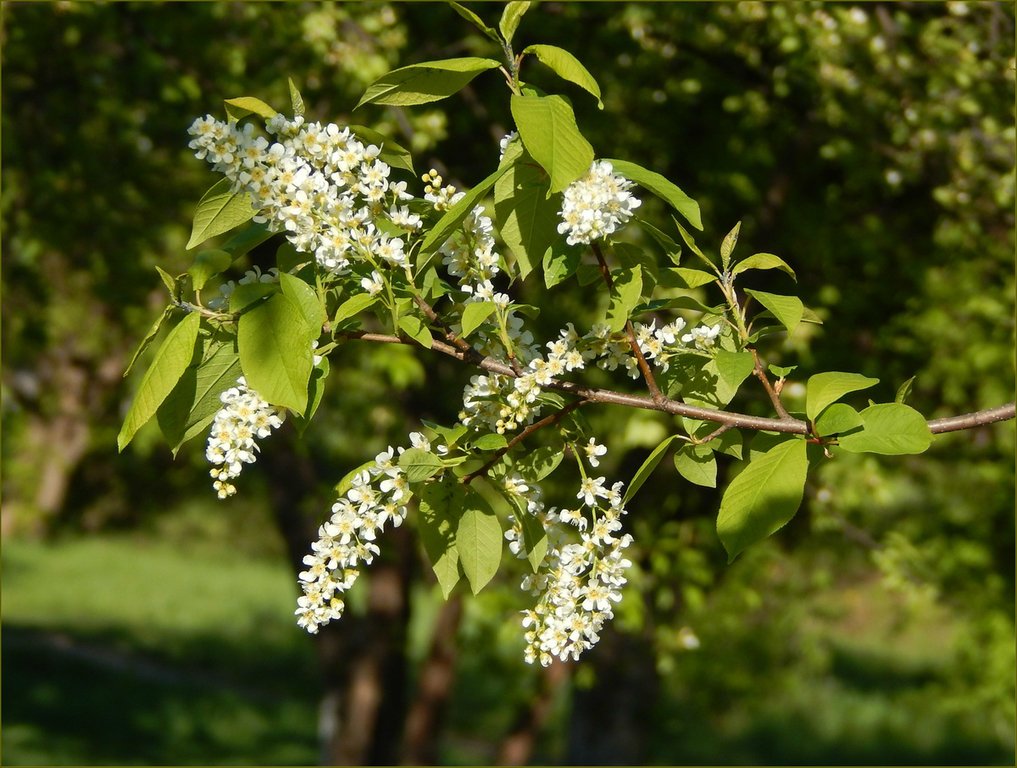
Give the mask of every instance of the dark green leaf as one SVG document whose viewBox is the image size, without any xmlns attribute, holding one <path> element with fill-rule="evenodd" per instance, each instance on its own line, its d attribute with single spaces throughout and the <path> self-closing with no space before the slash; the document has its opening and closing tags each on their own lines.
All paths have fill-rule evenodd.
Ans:
<svg viewBox="0 0 1017 768">
<path fill-rule="evenodd" d="M 651 452 L 637 471 L 630 482 L 624 496 L 624 501 L 627 502 L 634 496 L 649 477 L 660 462 L 673 441 L 679 438 L 676 434 L 662 440 L 655 449 Z"/>
<path fill-rule="evenodd" d="M 161 329 L 164 322 L 172 313 L 173 307 L 166 307 L 150 328 L 135 351 L 122 376 L 126 378 L 139 358 L 158 334 Z"/>
<path fill-rule="evenodd" d="M 196 253 L 192 265 L 188 268 L 188 272 L 191 276 L 194 289 L 200 291 L 211 277 L 219 274 L 229 268 L 232 263 L 233 258 L 231 254 L 223 250 L 203 250 Z"/>
<path fill-rule="evenodd" d="M 430 253 L 440 248 L 459 227 L 467 216 L 486 194 L 491 187 L 508 171 L 509 166 L 502 166 L 475 186 L 458 202 L 446 211 L 440 220 L 433 226 L 424 239 L 420 248 L 421 253 Z"/>
<path fill-rule="evenodd" d="M 279 292 L 279 284 L 274 282 L 258 282 L 241 284 L 236 286 L 230 296 L 230 312 L 235 313 L 243 312 L 271 295 Z"/>
<path fill-rule="evenodd" d="M 364 142 L 380 147 L 379 159 L 394 168 L 401 168 L 415 173 L 412 162 L 412 156 L 409 150 L 377 131 L 360 125 L 348 125 L 349 129 Z"/>
<path fill-rule="evenodd" d="M 563 451 L 559 448 L 554 448 L 545 446 L 525 453 L 517 459 L 513 469 L 525 479 L 534 482 L 538 482 L 551 474 L 560 464 L 564 456 Z"/>
</svg>

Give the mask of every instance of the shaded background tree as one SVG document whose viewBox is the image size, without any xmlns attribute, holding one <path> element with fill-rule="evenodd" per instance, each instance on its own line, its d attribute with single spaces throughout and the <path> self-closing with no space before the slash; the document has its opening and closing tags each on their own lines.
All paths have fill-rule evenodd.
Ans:
<svg viewBox="0 0 1017 768">
<path fill-rule="evenodd" d="M 114 438 L 133 384 L 119 375 L 163 299 L 153 265 L 183 271 L 190 212 L 212 178 L 186 149 L 185 125 L 232 95 L 250 94 L 285 105 L 287 75 L 298 81 L 313 117 L 342 122 L 368 82 L 399 64 L 454 55 L 492 55 L 491 45 L 445 5 L 200 4 L 195 5 L 3 5 L 3 307 L 4 751 L 7 762 L 355 762 L 523 760 L 597 762 L 1005 762 L 1013 760 L 1013 424 L 941 437 L 930 452 L 912 461 L 842 456 L 821 469 L 796 520 L 728 567 L 713 528 L 717 497 L 660 468 L 629 517 L 642 553 L 615 629 L 582 665 L 549 675 L 521 667 L 515 584 L 442 609 L 412 541 L 387 548 L 400 555 L 366 578 L 347 618 L 314 649 L 289 623 L 293 558 L 306 546 L 339 477 L 419 423 L 453 418 L 466 372 L 399 348 L 345 349 L 317 421 L 300 442 L 288 431 L 268 440 L 239 501 L 215 504 L 197 443 L 172 460 L 155 430 L 143 431 L 129 453 L 117 457 Z M 798 333 L 772 362 L 879 376 L 878 400 L 915 375 L 911 404 L 930 417 L 996 405 L 1013 397 L 1014 18 L 1006 4 L 542 4 L 523 19 L 520 40 L 561 43 L 588 65 L 604 90 L 605 113 L 576 94 L 577 116 L 598 153 L 628 156 L 673 178 L 699 200 L 714 239 L 742 218 L 742 247 L 777 252 L 797 269 L 802 295 L 827 321 L 812 334 Z M 376 124 L 414 149 L 418 171 L 433 166 L 467 186 L 485 175 L 510 120 L 501 86 L 475 81 L 461 98 L 410 110 L 368 108 L 356 121 Z M 626 480 L 670 426 L 661 416 L 590 409 L 587 416 L 612 448 L 607 474 Z M 546 329 L 590 323 L 590 297 L 559 295 L 540 320 Z M 99 696 L 129 722 L 111 723 L 97 714 Z M 63 576 L 75 580 L 67 595 L 39 587 Z M 501 9 L 477 7 L 492 23 Z M 118 599 L 100 599 L 114 582 Z"/>
</svg>

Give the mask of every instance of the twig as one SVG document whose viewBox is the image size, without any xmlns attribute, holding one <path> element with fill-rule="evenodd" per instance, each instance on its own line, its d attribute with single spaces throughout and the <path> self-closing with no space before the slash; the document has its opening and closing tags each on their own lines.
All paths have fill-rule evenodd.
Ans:
<svg viewBox="0 0 1017 768">
<path fill-rule="evenodd" d="M 581 399 L 565 406 L 562 410 L 528 426 L 511 440 L 504 448 L 498 450 L 493 457 L 480 468 L 464 477 L 461 482 L 467 486 L 476 477 L 485 475 L 503 456 L 538 430 L 556 423 L 588 401 Z"/>
<path fill-rule="evenodd" d="M 658 402 L 645 396 L 583 386 L 574 382 L 553 379 L 545 388 L 571 394 L 588 401 L 652 410 L 726 425 L 730 428 L 739 428 L 806 435 L 811 433 L 807 422 L 795 418 L 775 419 L 694 406 L 663 397 Z M 1010 403 L 992 409 L 929 421 L 930 430 L 934 433 L 956 431 L 1015 418 L 1015 403 Z M 471 349 L 470 354 L 438 340 L 433 340 L 432 349 L 455 359 L 473 364 L 486 371 L 515 378 L 517 373 L 507 364 L 489 357 L 483 357 Z M 337 334 L 338 337 L 383 343 L 417 344 L 411 340 L 389 335 L 353 331 Z"/>
<path fill-rule="evenodd" d="M 761 383 L 772 403 L 774 408 L 781 420 L 786 421 L 792 418 L 787 411 L 780 399 L 779 395 L 772 386 L 759 358 L 757 352 L 754 348 L 749 348 L 754 360 L 754 373 Z"/>
<path fill-rule="evenodd" d="M 654 401 L 660 401 L 664 398 L 656 382 L 652 372 L 638 344 L 633 326 L 630 320 L 626 320 L 625 328 L 630 345 L 648 389 Z M 600 266 L 601 272 L 609 291 L 613 289 L 613 281 L 608 266 L 598 243 L 592 243 L 591 246 Z"/>
</svg>

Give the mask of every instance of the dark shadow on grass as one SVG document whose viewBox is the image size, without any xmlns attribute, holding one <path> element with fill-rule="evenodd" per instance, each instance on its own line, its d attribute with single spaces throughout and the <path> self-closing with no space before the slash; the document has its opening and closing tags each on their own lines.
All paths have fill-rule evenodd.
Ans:
<svg viewBox="0 0 1017 768">
<path fill-rule="evenodd" d="M 4 623 L 3 634 L 2 679 L 3 718 L 3 757 L 5 765 L 32 764 L 271 764 L 275 765 L 312 764 L 317 758 L 315 713 L 318 691 L 299 670 L 307 664 L 261 652 L 254 655 L 211 638 L 193 639 L 195 665 L 180 664 L 187 654 L 176 653 L 172 659 L 122 650 L 127 643 L 99 644 L 97 636 L 85 637 L 67 632 L 47 633 Z M 208 662 L 232 658 L 235 663 L 210 669 Z"/>
</svg>

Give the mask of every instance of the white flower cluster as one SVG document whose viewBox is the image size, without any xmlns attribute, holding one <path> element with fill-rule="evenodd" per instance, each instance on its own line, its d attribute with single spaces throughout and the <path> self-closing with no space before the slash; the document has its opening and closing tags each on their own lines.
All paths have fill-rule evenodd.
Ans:
<svg viewBox="0 0 1017 768">
<path fill-rule="evenodd" d="M 205 458 L 214 465 L 210 472 L 219 498 L 224 499 L 236 493 L 236 488 L 231 481 L 240 475 L 244 463 L 255 463 L 258 446 L 255 439 L 268 437 L 273 429 L 280 427 L 285 417 L 285 412 L 277 410 L 247 386 L 245 378 L 240 377 L 235 386 L 222 393 L 220 397 L 223 406 L 215 415 L 207 443 Z"/>
<path fill-rule="evenodd" d="M 395 458 L 406 450 L 400 447 L 396 452 L 390 447 L 376 456 L 374 464 L 356 475 L 349 490 L 333 505 L 330 519 L 318 529 L 319 538 L 311 546 L 313 552 L 302 559 L 307 569 L 299 574 L 303 595 L 299 597 L 296 612 L 298 625 L 313 633 L 326 624 L 341 617 L 345 606 L 342 596 L 357 581 L 360 563 L 369 564 L 380 551 L 374 540 L 388 523 L 398 527 L 405 518 L 410 492 L 406 477 Z M 411 446 L 431 452 L 431 444 L 421 433 L 410 433 Z M 433 451 L 439 454 L 447 452 L 446 446 L 437 446 Z"/>
<path fill-rule="evenodd" d="M 558 226 L 558 233 L 568 234 L 566 240 L 569 245 L 587 244 L 594 240 L 603 238 L 613 233 L 627 222 L 642 202 L 629 191 L 633 183 L 619 175 L 613 173 L 613 167 L 609 162 L 601 160 L 593 163 L 587 175 L 571 184 L 564 190 L 562 207 L 560 214 L 562 221 Z"/>
<path fill-rule="evenodd" d="M 279 114 L 267 121 L 266 130 L 277 139 L 273 142 L 255 134 L 253 124 L 224 123 L 209 116 L 196 119 L 190 127 L 192 150 L 233 182 L 234 191 L 246 190 L 251 196 L 257 213 L 254 221 L 267 221 L 273 230 L 287 232 L 287 238 L 299 252 L 313 253 L 318 263 L 330 271 L 344 271 L 354 257 L 401 266 L 406 259 L 403 240 L 380 232 L 373 222 L 383 216 L 403 230 L 412 231 L 421 226 L 420 218 L 399 203 L 412 198 L 406 191 L 406 182 L 390 182 L 390 167 L 379 159 L 380 147 L 362 144 L 347 128 L 341 129 L 335 124 L 305 123 L 300 115 L 290 120 Z"/>
<path fill-rule="evenodd" d="M 621 589 L 627 580 L 625 572 L 632 564 L 623 554 L 633 540 L 629 534 L 620 534 L 622 516 L 626 513 L 622 500 L 622 483 L 617 482 L 608 490 L 604 477 L 585 477 L 576 498 L 582 501 L 576 509 L 549 510 L 545 514 L 538 495 L 525 514 L 534 514 L 549 531 L 549 550 L 537 573 L 523 577 L 522 588 L 539 597 L 535 608 L 522 612 L 526 643 L 525 660 L 547 666 L 556 657 L 561 660 L 576 659 L 599 640 L 599 634 L 605 623 L 613 617 L 613 604 L 621 601 Z M 506 535 L 511 550 L 521 557 L 521 530 L 517 521 L 513 521 L 513 527 Z M 580 542 L 569 541 L 564 531 L 570 527 L 579 531 Z M 602 455 L 606 451 L 591 439 L 592 453 Z"/>
<path fill-rule="evenodd" d="M 502 435 L 532 421 L 539 413 L 538 396 L 550 382 L 564 373 L 582 369 L 593 360 L 599 368 L 612 371 L 622 366 L 632 379 L 640 376 L 638 363 L 624 334 L 613 333 L 607 325 L 597 323 L 587 335 L 580 337 L 571 323 L 559 333 L 559 338 L 546 345 L 549 351 L 546 357 L 541 357 L 533 347 L 526 347 L 528 358 L 522 358 L 527 365 L 518 377 L 494 374 L 472 376 L 463 393 L 463 408 L 459 414 L 460 422 L 468 426 L 478 422 Z M 683 319 L 679 318 L 657 329 L 655 320 L 648 325 L 634 323 L 637 342 L 645 358 L 665 372 L 674 357 L 694 349 L 705 351 L 712 347 L 721 330 L 721 324 L 693 328 L 690 333 L 679 335 L 686 325 Z M 486 354 L 497 354 L 501 350 L 493 350 L 489 344 L 478 349 Z"/>
</svg>

